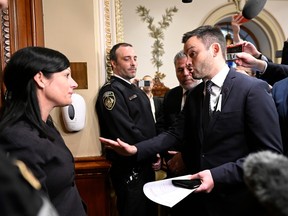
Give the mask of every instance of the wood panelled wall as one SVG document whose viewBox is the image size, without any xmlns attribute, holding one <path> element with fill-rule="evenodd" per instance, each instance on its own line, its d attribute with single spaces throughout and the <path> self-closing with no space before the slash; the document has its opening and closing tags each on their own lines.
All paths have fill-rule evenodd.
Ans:
<svg viewBox="0 0 288 216">
<path fill-rule="evenodd" d="M 11 52 L 12 53 L 17 50 L 24 47 L 29 46 L 44 46 L 44 38 L 43 21 L 43 17 L 42 0 L 10 0 L 9 3 L 10 30 Z"/>
<path fill-rule="evenodd" d="M 0 39 L 1 44 L 0 48 L 1 56 L 1 75 L 1 97 L 0 106 L 5 91 L 5 87 L 2 82 L 2 72 L 5 65 L 12 53 L 21 48 L 28 46 L 43 46 L 44 44 L 43 16 L 42 4 L 42 0 L 9 0 L 9 9 L 5 11 L 2 15 L 2 26 L 1 30 L 2 36 Z M 4 25 L 4 20 L 6 20 Z"/>
<path fill-rule="evenodd" d="M 0 39 L 1 65 L 0 69 L 1 75 L 0 83 L 1 87 L 1 99 L 3 99 L 5 88 L 2 81 L 3 69 L 10 56 L 18 49 L 28 46 L 44 46 L 44 34 L 43 15 L 42 0 L 9 0 L 9 9 L 2 14 L 2 36 Z M 110 165 L 103 157 L 87 157 L 82 158 L 75 158 L 76 184 L 83 199 L 87 205 L 88 216 L 110 216 L 110 204 L 109 200 L 110 194 L 108 176 Z M 1 100 L 0 101 L 0 107 L 1 105 Z"/>
<path fill-rule="evenodd" d="M 110 212 L 110 192 L 109 188 L 110 188 L 108 176 L 108 172 L 110 167 L 110 163 L 102 157 L 86 157 L 84 158 L 75 158 L 76 176 L 76 184 L 78 188 L 80 194 L 82 198 L 86 204 L 88 208 L 88 216 L 107 216 L 111 215 Z"/>
</svg>

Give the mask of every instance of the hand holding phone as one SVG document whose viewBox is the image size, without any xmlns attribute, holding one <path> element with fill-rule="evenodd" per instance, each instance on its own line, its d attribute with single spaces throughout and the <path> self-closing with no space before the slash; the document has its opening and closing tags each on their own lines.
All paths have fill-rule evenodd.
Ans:
<svg viewBox="0 0 288 216">
<path fill-rule="evenodd" d="M 199 179 L 172 179 L 172 183 L 175 187 L 176 186 L 189 189 L 193 189 L 198 188 L 201 184 L 201 180 Z"/>
<path fill-rule="evenodd" d="M 150 86 L 150 81 L 148 80 L 140 80 L 138 83 L 138 87 L 141 87 Z"/>
<path fill-rule="evenodd" d="M 237 59 L 237 53 L 239 53 L 243 52 L 243 45 L 241 44 L 236 44 L 238 45 L 233 45 L 227 46 L 227 55 L 226 60 L 228 61 L 232 61 L 236 59 Z"/>
</svg>

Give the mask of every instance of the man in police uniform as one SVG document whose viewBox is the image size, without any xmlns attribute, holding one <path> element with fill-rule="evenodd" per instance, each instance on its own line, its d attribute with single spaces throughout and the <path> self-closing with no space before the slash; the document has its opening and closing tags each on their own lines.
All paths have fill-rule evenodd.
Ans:
<svg viewBox="0 0 288 216">
<path fill-rule="evenodd" d="M 110 50 L 110 59 L 112 68 L 114 73 L 109 82 L 104 85 L 100 90 L 96 104 L 96 111 L 98 115 L 101 136 L 113 139 L 119 138 L 124 140 L 129 143 L 136 143 L 151 138 L 156 135 L 155 125 L 149 99 L 142 90 L 129 81 L 136 76 L 137 64 L 137 57 L 131 44 L 123 43 L 118 43 Z M 133 216 L 137 215 L 142 216 L 150 216 L 157 215 L 157 206 L 146 198 L 143 192 L 143 187 L 145 183 L 155 180 L 155 175 L 152 166 L 153 161 L 156 157 L 152 157 L 140 163 L 135 161 L 135 157 L 123 157 L 112 150 L 106 149 L 106 158 L 112 162 L 111 173 L 110 171 L 111 180 L 117 196 L 117 205 L 120 216 Z"/>
</svg>

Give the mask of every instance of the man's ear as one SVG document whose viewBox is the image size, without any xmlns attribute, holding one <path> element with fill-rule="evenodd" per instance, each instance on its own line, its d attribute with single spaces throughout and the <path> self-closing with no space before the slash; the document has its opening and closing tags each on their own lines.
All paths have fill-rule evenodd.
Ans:
<svg viewBox="0 0 288 216">
<path fill-rule="evenodd" d="M 40 70 L 34 77 L 34 81 L 35 81 L 39 88 L 44 88 L 45 86 L 44 78 L 45 78 L 42 72 Z"/>
<path fill-rule="evenodd" d="M 220 48 L 220 44 L 218 43 L 213 43 L 211 46 L 213 54 L 214 58 L 218 52 L 219 53 L 221 49 Z"/>
<path fill-rule="evenodd" d="M 112 69 L 115 68 L 116 62 L 113 60 L 110 61 L 110 62 Z"/>
</svg>

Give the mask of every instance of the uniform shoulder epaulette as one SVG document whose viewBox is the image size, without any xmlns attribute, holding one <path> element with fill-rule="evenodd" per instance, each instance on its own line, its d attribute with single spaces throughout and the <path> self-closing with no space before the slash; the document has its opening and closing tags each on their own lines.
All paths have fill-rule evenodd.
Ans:
<svg viewBox="0 0 288 216">
<path fill-rule="evenodd" d="M 107 82 L 102 86 L 104 87 L 112 84 L 111 83 L 109 80 L 108 82 Z"/>
<path fill-rule="evenodd" d="M 107 81 L 104 85 L 104 86 L 108 86 L 113 84 L 115 80 L 116 79 L 111 79 Z"/>
<path fill-rule="evenodd" d="M 23 178 L 32 186 L 37 190 L 41 189 L 41 185 L 37 178 L 36 178 L 23 162 L 19 160 L 15 160 L 14 163 L 19 169 L 20 172 Z"/>
</svg>

